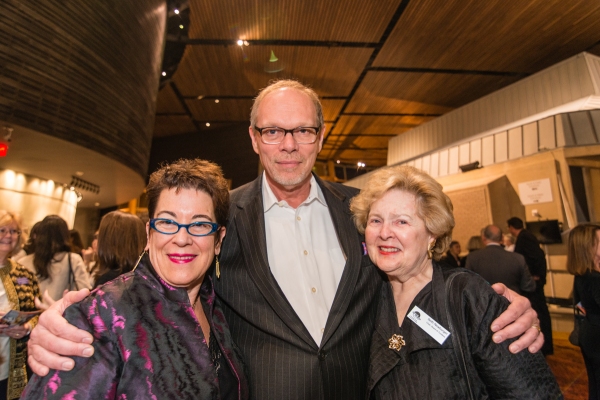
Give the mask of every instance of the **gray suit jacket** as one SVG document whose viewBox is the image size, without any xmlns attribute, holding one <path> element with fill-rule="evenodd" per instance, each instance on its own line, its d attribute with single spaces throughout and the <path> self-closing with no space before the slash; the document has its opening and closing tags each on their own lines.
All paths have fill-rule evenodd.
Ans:
<svg viewBox="0 0 600 400">
<path fill-rule="evenodd" d="M 221 278 L 215 280 L 215 289 L 223 302 L 223 307 L 233 338 L 242 351 L 249 376 L 251 396 L 255 399 L 303 399 L 308 400 L 365 399 L 370 341 L 374 326 L 379 289 L 384 279 L 367 255 L 363 255 L 362 238 L 352 223 L 348 201 L 357 193 L 356 189 L 316 179 L 325 196 L 340 243 L 347 260 L 326 325 L 321 345 L 317 345 L 291 306 L 271 273 L 268 263 L 262 195 L 262 177 L 233 191 L 228 226 L 220 257 Z"/>
<path fill-rule="evenodd" d="M 506 251 L 501 246 L 489 245 L 484 248 L 471 253 L 467 257 L 466 264 L 466 268 L 474 271 L 480 275 L 491 284 L 499 282 L 504 284 L 509 288 L 520 294 L 527 292 L 534 292 L 536 284 L 530 273 L 524 258 L 521 254 Z"/>
</svg>

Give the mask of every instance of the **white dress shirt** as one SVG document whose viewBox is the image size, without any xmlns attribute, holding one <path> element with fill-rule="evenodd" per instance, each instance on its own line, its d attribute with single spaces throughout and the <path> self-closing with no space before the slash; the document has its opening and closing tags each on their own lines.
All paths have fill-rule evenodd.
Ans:
<svg viewBox="0 0 600 400">
<path fill-rule="evenodd" d="M 308 198 L 294 210 L 286 201 L 278 201 L 271 189 L 265 175 L 263 174 L 262 194 L 263 198 L 268 259 L 271 271 L 289 302 L 317 344 L 320 345 L 325 326 L 346 261 L 343 253 L 323 194 L 314 177 L 311 178 L 311 186 Z"/>
</svg>

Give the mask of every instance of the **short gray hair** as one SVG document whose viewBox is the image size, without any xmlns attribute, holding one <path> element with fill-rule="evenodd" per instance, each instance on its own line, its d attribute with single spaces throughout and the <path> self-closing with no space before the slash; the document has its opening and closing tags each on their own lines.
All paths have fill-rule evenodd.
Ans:
<svg viewBox="0 0 600 400">
<path fill-rule="evenodd" d="M 320 102 L 319 97 L 316 92 L 312 89 L 295 80 L 289 79 L 284 79 L 282 80 L 278 80 L 271 83 L 266 87 L 261 90 L 254 100 L 251 110 L 250 121 L 251 127 L 255 126 L 257 118 L 258 109 L 262 100 L 270 93 L 279 89 L 288 88 L 297 90 L 307 95 L 313 103 L 316 111 L 316 120 L 318 125 L 322 128 L 324 125 L 324 119 L 322 110 L 322 106 Z"/>
</svg>

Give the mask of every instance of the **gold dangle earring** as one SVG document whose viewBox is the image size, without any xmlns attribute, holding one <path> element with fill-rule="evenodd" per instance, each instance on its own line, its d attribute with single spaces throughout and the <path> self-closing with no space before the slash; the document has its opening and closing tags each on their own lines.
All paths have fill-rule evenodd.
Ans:
<svg viewBox="0 0 600 400">
<path fill-rule="evenodd" d="M 432 259 L 433 257 L 433 249 L 435 246 L 435 240 L 428 249 L 427 251 L 428 259 Z"/>
<path fill-rule="evenodd" d="M 216 271 L 216 276 L 218 280 L 220 277 L 220 266 L 218 258 L 218 256 L 215 256 L 216 260 L 216 267 L 215 265 Z"/>
</svg>

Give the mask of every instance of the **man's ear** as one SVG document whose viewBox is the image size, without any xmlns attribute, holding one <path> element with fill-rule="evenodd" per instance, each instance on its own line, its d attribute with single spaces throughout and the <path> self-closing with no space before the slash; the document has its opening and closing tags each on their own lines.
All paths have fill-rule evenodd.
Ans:
<svg viewBox="0 0 600 400">
<path fill-rule="evenodd" d="M 249 128 L 249 134 L 252 142 L 252 146 L 256 154 L 259 154 L 257 139 L 257 136 L 253 127 L 251 125 Z"/>
</svg>

